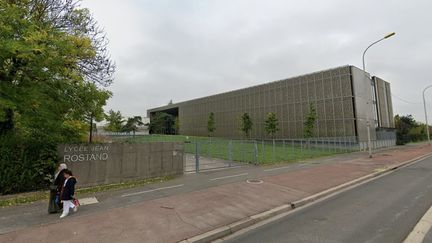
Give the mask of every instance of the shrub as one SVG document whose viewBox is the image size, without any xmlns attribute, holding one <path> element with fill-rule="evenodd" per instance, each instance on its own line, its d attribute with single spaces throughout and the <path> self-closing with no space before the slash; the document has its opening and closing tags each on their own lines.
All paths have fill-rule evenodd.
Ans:
<svg viewBox="0 0 432 243">
<path fill-rule="evenodd" d="M 6 136 L 0 136 L 0 194 L 8 194 L 35 190 L 45 188 L 49 185 L 51 178 L 55 168 L 55 163 L 57 156 L 56 146 L 54 143 L 31 140 L 23 140 L 16 137 Z"/>
</svg>

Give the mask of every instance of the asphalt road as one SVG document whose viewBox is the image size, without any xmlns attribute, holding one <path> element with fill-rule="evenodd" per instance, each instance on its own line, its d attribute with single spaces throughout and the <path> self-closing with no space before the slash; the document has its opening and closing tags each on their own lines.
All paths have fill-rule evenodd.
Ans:
<svg viewBox="0 0 432 243">
<path fill-rule="evenodd" d="M 398 243 L 403 241 L 423 215 L 432 204 L 432 159 L 428 158 L 408 167 L 402 168 L 390 174 L 308 207 L 300 209 L 285 217 L 249 231 L 225 242 L 246 242 L 250 243 L 257 242 L 318 242 L 322 243 L 331 242 L 347 242 L 351 243 L 360 242 Z"/>
</svg>

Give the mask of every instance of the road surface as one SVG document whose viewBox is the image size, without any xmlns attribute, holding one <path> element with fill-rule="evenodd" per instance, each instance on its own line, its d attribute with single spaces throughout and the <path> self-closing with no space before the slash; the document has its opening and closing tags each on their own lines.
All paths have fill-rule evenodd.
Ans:
<svg viewBox="0 0 432 243">
<path fill-rule="evenodd" d="M 432 159 L 428 158 L 409 166 L 398 170 L 390 174 L 308 207 L 300 209 L 285 217 L 249 231 L 225 242 L 246 242 L 250 243 L 257 242 L 323 242 L 348 242 L 352 243 L 359 242 L 368 242 L 391 243 L 402 242 L 419 220 L 432 204 Z"/>
</svg>

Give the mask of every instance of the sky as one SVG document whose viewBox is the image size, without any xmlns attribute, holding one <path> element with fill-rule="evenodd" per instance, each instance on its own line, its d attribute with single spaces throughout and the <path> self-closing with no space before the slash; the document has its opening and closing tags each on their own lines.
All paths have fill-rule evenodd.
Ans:
<svg viewBox="0 0 432 243">
<path fill-rule="evenodd" d="M 145 115 L 148 109 L 168 104 L 171 99 L 174 103 L 264 83 L 349 64 L 362 68 L 362 52 L 369 44 L 391 32 L 396 32 L 396 35 L 373 46 L 366 54 L 366 70 L 373 75 L 378 76 L 391 83 L 394 114 L 412 114 L 416 120 L 424 121 L 422 91 L 428 85 L 432 85 L 431 69 L 432 65 L 432 1 L 428 0 L 361 0 L 291 1 L 287 0 L 83 0 L 80 5 L 89 9 L 105 32 L 110 42 L 108 47 L 112 58 L 117 66 L 114 83 L 109 88 L 114 94 L 104 109 L 120 110 L 124 116 Z M 426 94 L 430 121 L 432 117 L 432 87 Z"/>
</svg>

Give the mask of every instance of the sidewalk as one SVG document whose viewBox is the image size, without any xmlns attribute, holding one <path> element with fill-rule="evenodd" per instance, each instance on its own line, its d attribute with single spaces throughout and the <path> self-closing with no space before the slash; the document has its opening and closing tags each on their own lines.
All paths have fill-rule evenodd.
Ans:
<svg viewBox="0 0 432 243">
<path fill-rule="evenodd" d="M 377 152 L 372 159 L 367 158 L 366 153 L 351 154 L 346 156 L 345 160 L 308 166 L 291 168 L 287 166 L 277 167 L 257 167 L 255 172 L 246 172 L 211 178 L 203 177 L 206 181 L 215 182 L 220 181 L 220 184 L 195 191 L 192 189 L 197 185 L 188 185 L 186 180 L 176 188 L 171 188 L 166 190 L 178 190 L 178 193 L 163 197 L 165 192 L 157 191 L 160 197 L 143 201 L 135 201 L 125 206 L 96 211 L 93 213 L 80 215 L 80 212 L 62 221 L 58 220 L 53 223 L 21 229 L 0 235 L 0 242 L 177 242 L 195 235 L 200 234 L 287 203 L 293 202 L 330 188 L 380 170 L 386 167 L 406 161 L 431 152 L 432 148 L 426 145 L 400 147 L 402 148 Z M 248 184 L 244 180 L 258 178 L 263 180 L 263 184 Z M 27 220 L 24 213 L 20 220 Z M 128 197 L 133 201 L 133 192 Z M 223 183 L 224 178 L 228 181 Z"/>
</svg>

